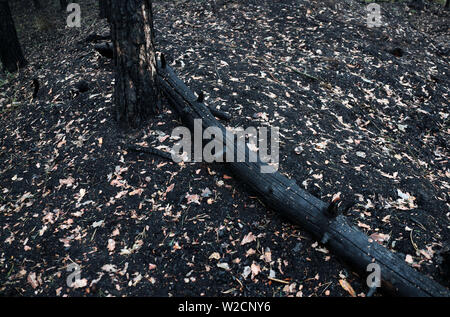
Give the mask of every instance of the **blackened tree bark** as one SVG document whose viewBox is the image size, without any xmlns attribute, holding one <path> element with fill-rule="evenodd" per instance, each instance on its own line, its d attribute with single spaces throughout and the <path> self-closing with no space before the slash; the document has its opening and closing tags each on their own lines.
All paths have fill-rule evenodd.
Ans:
<svg viewBox="0 0 450 317">
<path fill-rule="evenodd" d="M 99 9 L 100 13 L 99 15 L 101 19 L 107 19 L 108 23 L 110 21 L 111 1 L 112 0 L 99 0 Z"/>
<path fill-rule="evenodd" d="M 111 35 L 113 43 L 113 56 L 115 68 L 115 90 L 114 94 L 115 108 L 115 117 L 122 126 L 137 128 L 153 114 L 158 112 L 160 105 L 160 94 L 156 76 L 156 57 L 155 53 L 152 6 L 151 0 L 122 0 L 120 1 L 111 1 Z"/>
<path fill-rule="evenodd" d="M 66 9 L 68 5 L 67 0 L 60 0 L 59 3 L 60 1 L 60 6 L 61 10 L 66 10 Z"/>
<path fill-rule="evenodd" d="M 27 64 L 22 51 L 17 35 L 14 23 L 9 5 L 8 0 L 0 0 L 0 59 L 3 65 L 3 68 L 10 72 L 14 72 Z"/>
<path fill-rule="evenodd" d="M 33 0 L 33 4 L 36 10 L 37 9 L 41 9 L 42 7 L 39 0 Z"/>
<path fill-rule="evenodd" d="M 446 0 L 445 7 L 446 8 L 447 8 L 448 10 L 449 6 L 450 1 L 448 0 Z"/>
</svg>

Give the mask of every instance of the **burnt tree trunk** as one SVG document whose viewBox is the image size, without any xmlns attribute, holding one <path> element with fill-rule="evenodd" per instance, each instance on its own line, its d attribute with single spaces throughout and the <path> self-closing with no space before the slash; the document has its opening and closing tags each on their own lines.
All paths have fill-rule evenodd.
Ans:
<svg viewBox="0 0 450 317">
<path fill-rule="evenodd" d="M 66 9 L 68 5 L 67 0 L 60 0 L 59 3 L 60 1 L 60 6 L 61 10 L 66 10 Z"/>
<path fill-rule="evenodd" d="M 448 9 L 449 7 L 450 0 L 446 0 L 445 7 L 446 8 Z"/>
<path fill-rule="evenodd" d="M 108 22 L 110 22 L 110 13 L 111 5 L 110 0 L 99 0 L 99 17 L 102 19 L 107 19 Z"/>
<path fill-rule="evenodd" d="M 32 1 L 35 9 L 41 9 L 42 7 L 39 0 L 34 0 Z"/>
<path fill-rule="evenodd" d="M 194 130 L 194 119 L 201 119 L 202 128 L 217 127 L 222 131 L 225 151 L 217 153 L 217 157 L 221 157 L 227 167 L 254 192 L 258 194 L 265 203 L 279 213 L 313 234 L 316 238 L 349 263 L 364 277 L 369 276 L 367 269 L 369 264 L 377 264 L 380 269 L 381 288 L 399 296 L 446 296 L 450 296 L 450 291 L 426 276 L 415 270 L 407 264 L 403 258 L 391 252 L 355 227 L 342 215 L 331 213 L 333 204 L 329 204 L 313 196 L 299 187 L 295 181 L 289 179 L 278 172 L 270 173 L 261 173 L 262 169 L 266 164 L 260 161 L 252 163 L 249 159 L 249 147 L 239 148 L 236 144 L 235 135 L 227 134 L 226 129 L 221 123 L 217 121 L 202 101 L 176 75 L 171 67 L 162 60 L 158 63 L 158 78 L 162 90 L 187 127 Z M 228 149 L 237 157 L 246 157 L 244 162 L 229 161 L 225 154 Z"/>
<path fill-rule="evenodd" d="M 152 4 L 150 0 L 123 0 L 123 1 L 110 1 L 111 11 L 111 18 L 110 23 L 113 46 L 113 56 L 115 68 L 115 89 L 114 93 L 115 109 L 115 117 L 122 126 L 135 128 L 139 126 L 160 108 L 160 93 L 157 78 L 152 9 Z"/>
<path fill-rule="evenodd" d="M 0 0 L 0 59 L 3 65 L 3 69 L 5 69 L 10 72 L 14 72 L 18 70 L 18 68 L 24 67 L 27 63 L 24 57 L 17 35 L 14 23 L 9 5 L 7 0 Z"/>
</svg>

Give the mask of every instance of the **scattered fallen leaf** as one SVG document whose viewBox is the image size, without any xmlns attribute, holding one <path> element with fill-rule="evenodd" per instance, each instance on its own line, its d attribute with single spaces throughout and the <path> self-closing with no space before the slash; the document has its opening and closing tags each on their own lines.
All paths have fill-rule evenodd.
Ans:
<svg viewBox="0 0 450 317">
<path fill-rule="evenodd" d="M 221 258 L 219 253 L 217 252 L 212 253 L 209 257 L 209 259 L 214 259 L 219 260 Z"/>
<path fill-rule="evenodd" d="M 36 289 L 39 285 L 39 284 L 36 278 L 36 273 L 32 272 L 30 273 L 29 274 L 27 278 L 27 282 L 34 288 L 32 289 Z"/>
<path fill-rule="evenodd" d="M 259 274 L 261 270 L 260 265 L 256 264 L 257 263 L 252 263 L 251 267 L 252 277 L 251 277 L 252 279 L 257 275 Z"/>
<path fill-rule="evenodd" d="M 241 245 L 244 245 L 252 242 L 256 240 L 256 237 L 252 234 L 254 233 L 250 232 L 245 236 L 244 237 L 241 242 Z"/>
<path fill-rule="evenodd" d="M 107 248 L 110 252 L 114 251 L 115 247 L 115 241 L 113 239 L 109 239 L 108 242 Z"/>
<path fill-rule="evenodd" d="M 217 267 L 221 268 L 227 271 L 231 270 L 230 269 L 229 265 L 227 265 L 229 264 L 224 262 L 222 263 L 217 263 Z"/>
<path fill-rule="evenodd" d="M 354 290 L 350 284 L 349 282 L 348 282 L 344 279 L 340 279 L 339 282 L 342 288 L 348 292 L 352 297 L 356 297 L 356 294 Z"/>
<path fill-rule="evenodd" d="M 413 264 L 414 263 L 413 259 L 411 255 L 407 254 L 405 258 L 405 261 L 410 264 Z"/>
</svg>

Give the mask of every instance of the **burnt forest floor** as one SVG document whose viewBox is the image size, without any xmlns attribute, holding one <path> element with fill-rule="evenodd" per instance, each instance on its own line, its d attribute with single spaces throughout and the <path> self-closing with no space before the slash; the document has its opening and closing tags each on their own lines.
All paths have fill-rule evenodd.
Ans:
<svg viewBox="0 0 450 317">
<path fill-rule="evenodd" d="M 40 12 L 15 5 L 11 8 L 29 66 L 14 75 L 2 74 L 0 93 L 0 295 L 9 296 L 351 296 L 350 284 L 357 296 L 366 293 L 365 277 L 360 277 L 309 234 L 268 209 L 220 164 L 178 163 L 148 154 L 127 152 L 126 144 L 149 145 L 166 151 L 176 141 L 169 135 L 181 123 L 168 105 L 142 129 L 124 133 L 112 118 L 113 63 L 93 50 L 93 42 L 85 40 L 92 34 L 108 34 L 107 24 L 97 18 L 98 7 L 90 1 L 81 0 L 82 28 L 66 28 L 66 13 L 52 7 Z M 332 5 L 333 1 L 245 1 L 157 1 L 154 5 L 156 43 L 179 75 L 195 91 L 205 91 L 207 104 L 231 112 L 232 120 L 223 123 L 230 127 L 278 126 L 281 134 L 280 171 L 315 196 L 327 201 L 338 192 L 346 205 L 346 214 L 352 223 L 420 271 L 449 287 L 448 251 L 450 238 L 449 153 L 449 11 L 428 3 L 423 11 L 410 10 L 405 3 L 382 3 L 382 27 L 367 28 L 365 5 L 354 1 L 339 1 L 339 6 Z M 80 266 L 80 278 L 74 287 L 67 287 L 67 280 L 73 278 L 74 262 Z M 38 78 L 42 86 L 36 99 L 31 99 L 33 77 Z M 80 81 L 88 82 L 89 90 L 81 94 L 76 87 Z"/>
</svg>

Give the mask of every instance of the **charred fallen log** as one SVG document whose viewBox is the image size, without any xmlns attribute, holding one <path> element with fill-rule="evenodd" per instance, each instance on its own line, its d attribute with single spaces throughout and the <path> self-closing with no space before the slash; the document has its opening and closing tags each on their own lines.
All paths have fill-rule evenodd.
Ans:
<svg viewBox="0 0 450 317">
<path fill-rule="evenodd" d="M 252 190 L 258 194 L 266 204 L 282 215 L 308 231 L 320 241 L 325 244 L 337 255 L 345 260 L 363 276 L 367 276 L 370 265 L 374 263 L 379 265 L 382 289 L 401 296 L 450 296 L 449 290 L 412 268 L 402 259 L 384 247 L 350 224 L 345 217 L 335 212 L 335 202 L 328 204 L 301 189 L 295 182 L 277 172 L 271 173 L 260 173 L 265 164 L 260 161 L 251 163 L 247 159 L 249 155 L 247 147 L 243 147 L 245 152 L 246 162 L 225 162 L 229 169 Z M 225 128 L 215 118 L 210 111 L 176 75 L 171 67 L 166 64 L 165 60 L 158 61 L 158 80 L 164 93 L 187 127 L 193 129 L 195 119 L 202 119 L 202 128 L 217 127 L 224 132 L 226 144 L 234 144 L 234 136 L 230 136 L 225 133 Z M 235 154 L 243 149 L 234 146 Z M 371 295 L 375 288 L 368 290 Z"/>
<path fill-rule="evenodd" d="M 220 119 L 225 120 L 229 120 L 231 119 L 231 115 L 228 113 L 221 110 L 216 109 L 212 107 L 208 107 L 208 108 L 214 116 Z"/>
<path fill-rule="evenodd" d="M 111 39 L 111 35 L 109 34 L 101 34 L 91 33 L 93 34 L 89 34 L 85 39 L 85 42 L 89 43 L 93 42 L 97 42 L 102 41 L 109 40 Z M 112 45 L 110 49 L 111 51 L 111 55 L 112 53 Z"/>
</svg>

